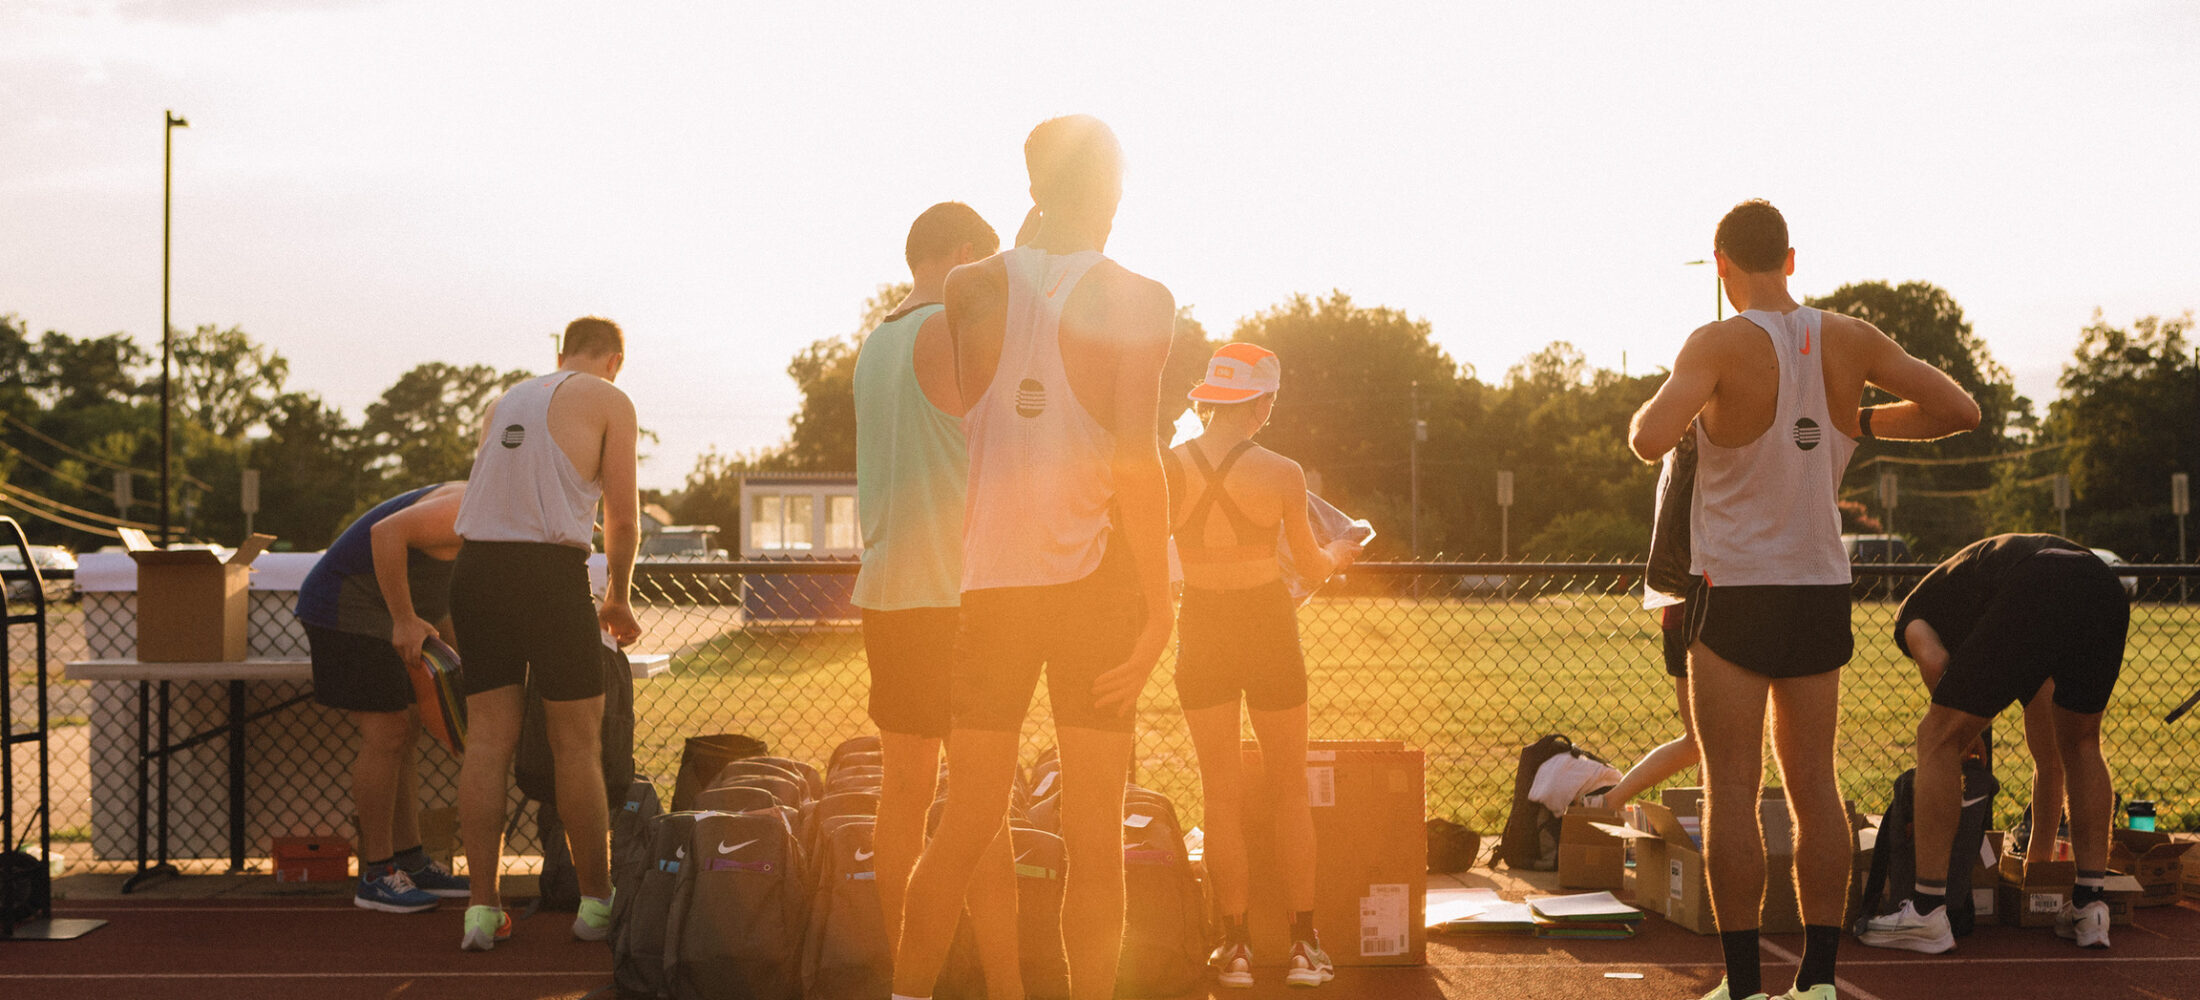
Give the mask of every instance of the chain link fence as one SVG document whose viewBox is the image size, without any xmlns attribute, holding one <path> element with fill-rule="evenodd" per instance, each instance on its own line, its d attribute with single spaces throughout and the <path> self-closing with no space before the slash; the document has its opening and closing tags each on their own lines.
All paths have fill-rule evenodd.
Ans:
<svg viewBox="0 0 2200 1000">
<path fill-rule="evenodd" d="M 1302 607 L 1299 620 L 1309 675 L 1311 736 L 1334 739 L 1396 739 L 1427 752 L 1429 812 L 1489 833 L 1503 827 L 1518 749 L 1546 733 L 1563 733 L 1622 767 L 1679 733 L 1674 686 L 1663 671 L 1658 619 L 1639 605 L 1639 563 L 1392 563 L 1359 565 Z M 822 762 L 836 743 L 867 730 L 868 677 L 856 610 L 847 603 L 856 566 L 846 561 L 652 564 L 637 567 L 635 604 L 645 632 L 631 652 L 669 656 L 668 671 L 635 683 L 637 769 L 669 791 L 686 736 L 745 732 L 785 755 Z M 2165 723 L 2162 716 L 2200 686 L 2200 576 L 2193 567 L 2119 566 L 2135 600 L 2122 677 L 2103 728 L 2118 791 L 2155 801 L 2164 829 L 2200 830 L 2194 747 L 2200 721 Z M 1868 813 L 1883 810 L 1894 776 L 1911 765 L 1915 728 L 1928 700 L 1914 668 L 1890 642 L 1898 600 L 1927 566 L 1858 567 L 1855 658 L 1844 673 L 1838 760 L 1843 793 Z M 62 841 L 90 841 L 98 858 L 130 858 L 134 834 L 136 684 L 64 682 L 53 685 L 54 828 Z M 260 854 L 270 833 L 350 834 L 347 783 L 349 722 L 308 701 L 255 723 L 248 772 L 251 853 Z M 1139 711 L 1135 780 L 1171 795 L 1192 824 L 1201 813 L 1195 754 L 1173 688 L 1173 654 L 1164 657 Z M 171 760 L 171 855 L 207 858 L 226 856 L 227 756 L 220 738 Z M 57 677 L 70 660 L 131 654 L 135 623 L 130 594 L 93 594 L 52 605 L 49 655 Z M 2032 768 L 2013 712 L 1997 726 L 2000 824 L 2013 824 L 2028 801 Z M 256 592 L 254 655 L 303 657 L 286 592 Z M 225 720 L 227 684 L 172 684 L 170 726 L 177 738 Z M 456 761 L 427 741 L 420 747 L 422 794 L 429 809 L 451 805 Z M 30 724 L 30 635 L 20 627 L 7 640 L 18 727 Z M 1027 759 L 1054 741 L 1043 684 L 1024 739 Z M 307 689 L 299 682 L 247 684 L 249 708 L 276 704 Z M 512 854 L 532 853 L 532 824 L 515 818 Z M 17 802 L 36 791 L 19 747 Z"/>
</svg>

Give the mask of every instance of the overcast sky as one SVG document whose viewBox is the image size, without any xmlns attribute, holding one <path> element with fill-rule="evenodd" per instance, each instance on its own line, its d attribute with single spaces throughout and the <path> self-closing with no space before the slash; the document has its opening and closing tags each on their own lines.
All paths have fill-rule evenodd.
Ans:
<svg viewBox="0 0 2200 1000">
<path fill-rule="evenodd" d="M 1928 280 L 1949 289 L 2024 392 L 2043 402 L 2095 309 L 2113 323 L 2200 308 L 2200 4 L 1712 4 L 1708 3 L 992 4 L 381 2 L 370 0 L 7 0 L 0 21 L 0 311 L 83 337 L 123 330 L 158 345 L 162 111 L 191 120 L 175 137 L 174 323 L 239 325 L 292 360 L 292 387 L 316 390 L 353 416 L 409 367 L 427 360 L 547 369 L 554 332 L 576 315 L 602 313 L 629 330 L 627 386 L 660 442 L 642 472 L 644 486 L 677 487 L 701 450 L 742 451 L 778 442 L 797 398 L 784 364 L 812 339 L 851 332 L 867 293 L 902 276 L 906 225 L 931 202 L 964 199 L 1009 234 L 1028 205 L 1019 146 L 1032 124 L 1057 113 L 1093 112 L 1117 129 L 1131 168 L 1110 254 L 1169 286 L 1214 334 L 1296 292 L 1342 291 L 1428 319 L 1449 354 L 1490 378 L 1553 339 L 1576 342 L 1599 367 L 1662 367 L 1714 303 L 1706 257 L 1716 218 L 1738 199 L 1770 197 L 1790 218 L 1802 295 L 1861 280 Z"/>
</svg>

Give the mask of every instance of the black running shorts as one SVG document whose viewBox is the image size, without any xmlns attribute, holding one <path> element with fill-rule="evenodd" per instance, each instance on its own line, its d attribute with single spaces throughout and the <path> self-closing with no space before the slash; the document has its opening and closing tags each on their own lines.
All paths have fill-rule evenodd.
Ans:
<svg viewBox="0 0 2200 1000">
<path fill-rule="evenodd" d="M 2045 549 L 2016 564 L 1965 640 L 1950 652 L 1948 664 L 1931 702 L 1988 719 L 2015 702 L 2028 702 L 2046 679 L 2055 681 L 2054 704 L 2072 712 L 2092 714 L 2104 712 L 2120 672 L 2130 614 L 2129 599 L 2114 571 L 2089 553 Z"/>
<path fill-rule="evenodd" d="M 1237 703 L 1241 693 L 1250 709 L 1277 712 L 1302 706 L 1307 701 L 1307 679 L 1297 625 L 1297 605 L 1280 579 L 1254 587 L 1234 590 L 1185 589 L 1179 618 L 1179 643 L 1175 683 L 1183 709 L 1192 710 Z"/>
<path fill-rule="evenodd" d="M 963 592 L 952 686 L 954 728 L 1020 732 L 1043 669 L 1046 676 L 1055 725 L 1127 733 L 1133 730 L 1135 711 L 1113 714 L 1093 704 L 1092 684 L 1102 674 L 1126 661 L 1145 621 L 1143 604 L 1130 559 L 1122 544 L 1110 544 L 1099 568 L 1082 580 L 1050 586 L 993 588 Z"/>
<path fill-rule="evenodd" d="M 1690 640 L 1687 624 L 1687 603 L 1664 606 L 1661 610 L 1660 627 L 1663 660 L 1666 672 L 1674 678 L 1685 678 L 1687 674 L 1687 656 Z"/>
<path fill-rule="evenodd" d="M 952 669 L 959 617 L 957 607 L 881 611 L 865 609 L 861 612 L 862 632 L 870 676 L 869 710 L 871 718 L 881 732 L 945 739 L 951 724 Z"/>
<path fill-rule="evenodd" d="M 576 547 L 550 543 L 466 541 L 451 572 L 451 618 L 462 648 L 462 689 L 470 696 L 531 680 L 546 702 L 581 700 L 602 695 L 602 640 L 586 568 L 587 551 Z"/>
<path fill-rule="evenodd" d="M 1849 584 L 1776 586 L 1699 586 L 1687 601 L 1690 646 L 1699 641 L 1719 657 L 1755 674 L 1776 679 L 1809 676 L 1832 671 L 1846 664 L 1853 653 Z"/>
<path fill-rule="evenodd" d="M 414 703 L 413 690 L 403 662 L 388 637 L 373 637 L 302 623 L 308 640 L 316 702 L 339 710 L 359 712 L 402 712 Z"/>
</svg>

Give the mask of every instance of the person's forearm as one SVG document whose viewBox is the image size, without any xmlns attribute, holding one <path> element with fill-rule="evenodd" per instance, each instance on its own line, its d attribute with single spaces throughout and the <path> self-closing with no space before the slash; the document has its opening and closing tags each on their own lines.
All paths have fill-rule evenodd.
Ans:
<svg viewBox="0 0 2200 1000">
<path fill-rule="evenodd" d="M 1118 464 L 1116 479 L 1118 501 L 1126 543 L 1135 565 L 1141 593 L 1148 612 L 1168 615 L 1170 605 L 1170 582 L 1167 561 L 1168 520 L 1168 496 L 1165 476 L 1157 454 L 1149 460 Z"/>
<path fill-rule="evenodd" d="M 1871 411 L 1871 435 L 1878 439 L 1909 441 L 1931 441 L 1973 429 L 1978 425 L 1979 415 L 1974 403 L 1966 412 L 1951 406 L 1948 412 L 1934 412 L 1915 402 L 1904 401 L 1865 408 Z"/>
<path fill-rule="evenodd" d="M 638 525 L 631 523 L 610 522 L 605 525 L 605 550 L 607 561 L 607 581 L 606 600 L 623 604 L 630 603 L 631 575 L 638 548 Z"/>
<path fill-rule="evenodd" d="M 416 617 L 417 613 L 409 590 L 409 546 L 386 520 L 370 529 L 370 550 L 376 581 L 385 606 L 393 620 L 400 621 Z"/>
</svg>

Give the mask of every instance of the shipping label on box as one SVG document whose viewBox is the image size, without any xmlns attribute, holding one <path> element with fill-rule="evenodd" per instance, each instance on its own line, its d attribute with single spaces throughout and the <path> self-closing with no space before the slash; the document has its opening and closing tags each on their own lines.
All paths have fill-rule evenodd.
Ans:
<svg viewBox="0 0 2200 1000">
<path fill-rule="evenodd" d="M 2191 853 L 2192 842 L 2178 840 L 2165 833 L 2118 828 L 2114 830 L 2109 861 L 2109 869 L 2128 873 L 2140 883 L 2140 892 L 2133 905 L 2142 907 L 2172 905 L 2179 901 L 2186 857 Z"/>
</svg>

